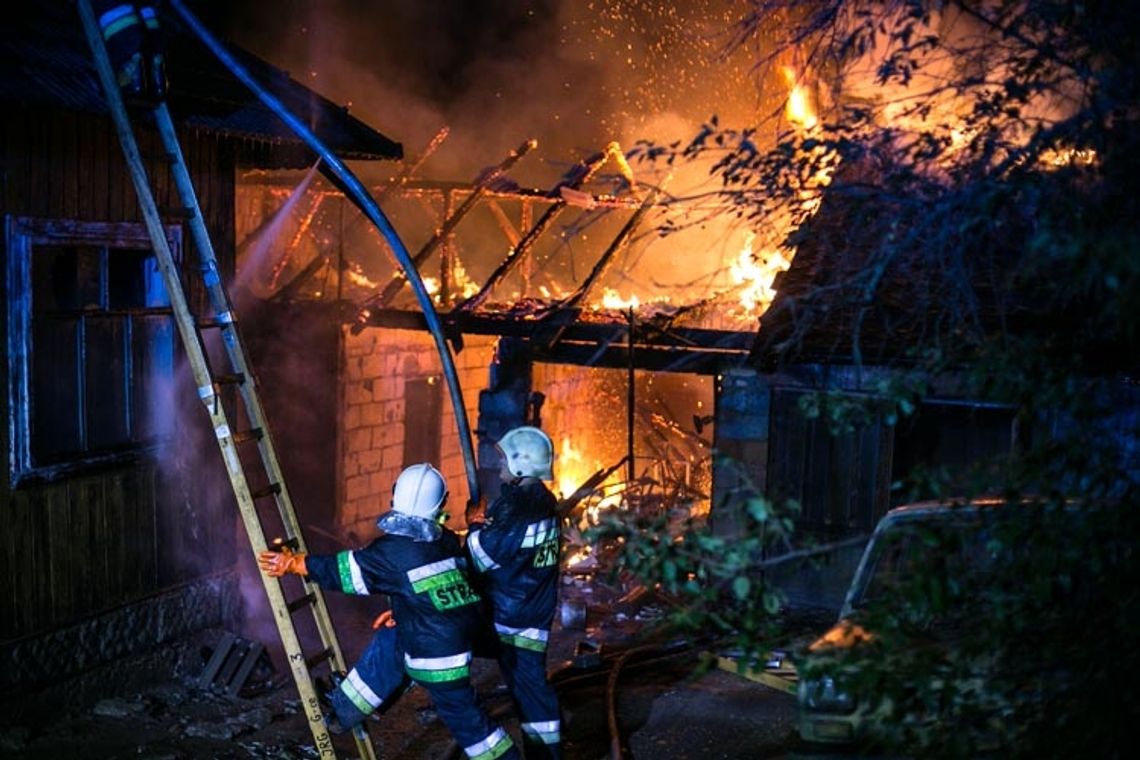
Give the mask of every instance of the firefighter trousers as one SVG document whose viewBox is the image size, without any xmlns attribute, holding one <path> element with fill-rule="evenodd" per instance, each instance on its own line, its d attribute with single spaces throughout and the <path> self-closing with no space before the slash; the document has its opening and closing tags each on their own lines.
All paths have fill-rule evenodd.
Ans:
<svg viewBox="0 0 1140 760">
<path fill-rule="evenodd" d="M 558 698 L 554 690 L 548 682 L 546 671 L 546 652 L 515 646 L 502 642 L 498 649 L 498 660 L 503 677 L 514 699 L 519 713 L 526 760 L 552 759 L 557 760 L 561 758 L 560 713 Z"/>
<path fill-rule="evenodd" d="M 404 654 L 397 641 L 396 627 L 379 629 L 347 677 L 329 694 L 338 722 L 346 729 L 360 724 L 371 712 L 388 708 L 412 682 L 405 669 Z M 518 751 L 507 733 L 490 719 L 479 702 L 469 677 L 440 683 L 417 681 L 427 692 L 440 718 L 467 756 L 473 760 L 519 760 Z"/>
</svg>

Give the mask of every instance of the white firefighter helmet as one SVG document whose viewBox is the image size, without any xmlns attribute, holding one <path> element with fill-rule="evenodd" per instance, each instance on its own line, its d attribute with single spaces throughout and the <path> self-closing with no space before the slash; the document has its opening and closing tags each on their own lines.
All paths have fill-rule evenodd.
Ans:
<svg viewBox="0 0 1140 760">
<path fill-rule="evenodd" d="M 552 466 L 553 456 L 553 443 L 546 433 L 536 427 L 522 426 L 508 431 L 499 441 L 497 445 L 511 473 L 517 477 L 534 477 L 544 480 L 553 480 Z"/>
<path fill-rule="evenodd" d="M 392 508 L 396 512 L 435 521 L 448 495 L 446 484 L 441 473 L 428 463 L 422 463 L 409 466 L 400 473 L 393 487 Z"/>
</svg>

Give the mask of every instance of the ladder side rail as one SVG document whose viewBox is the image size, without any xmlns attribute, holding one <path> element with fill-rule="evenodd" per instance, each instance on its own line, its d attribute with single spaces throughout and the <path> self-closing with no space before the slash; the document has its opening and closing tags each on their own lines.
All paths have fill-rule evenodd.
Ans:
<svg viewBox="0 0 1140 760">
<path fill-rule="evenodd" d="M 78 8 L 98 74 L 135 189 L 177 324 L 198 388 L 199 395 L 209 414 L 254 555 L 266 549 L 267 545 L 239 459 L 237 450 L 225 413 L 210 376 L 203 347 L 186 300 L 180 275 L 166 236 L 142 158 L 103 42 L 102 35 L 89 0 L 78 0 Z M 333 746 L 280 583 L 260 573 L 290 664 L 319 754 L 323 758 L 337 758 Z"/>
<path fill-rule="evenodd" d="M 193 211 L 188 221 L 192 237 L 203 267 L 203 278 L 217 319 L 221 325 L 223 342 L 233 370 L 245 379 L 238 386 L 251 427 L 260 431 L 257 447 L 269 482 L 276 485 L 275 501 L 287 538 L 296 542 L 298 551 L 307 552 L 301 527 L 273 443 L 271 430 L 260 399 L 256 377 L 249 363 L 240 332 L 236 312 L 222 283 L 214 247 L 204 220 L 193 184 L 187 169 L 167 104 L 163 103 L 156 110 L 156 118 L 164 148 L 172 159 L 172 172 L 181 201 Z M 342 673 L 347 671 L 346 662 L 325 603 L 323 592 L 318 585 L 307 578 L 302 578 L 305 594 L 313 594 L 315 601 L 311 607 L 320 638 L 324 647 L 331 649 L 334 669 Z"/>
<path fill-rule="evenodd" d="M 322 159 L 325 173 L 368 218 L 381 233 L 404 272 L 421 308 L 426 324 L 435 344 L 450 397 L 459 434 L 459 443 L 464 462 L 470 501 L 477 504 L 481 495 L 469 423 L 456 368 L 439 315 L 407 248 L 387 217 L 354 173 L 319 139 L 315 133 L 277 98 L 260 85 L 250 73 L 196 17 L 182 0 L 168 0 L 168 5 L 208 49 L 271 110 L 312 150 Z"/>
</svg>

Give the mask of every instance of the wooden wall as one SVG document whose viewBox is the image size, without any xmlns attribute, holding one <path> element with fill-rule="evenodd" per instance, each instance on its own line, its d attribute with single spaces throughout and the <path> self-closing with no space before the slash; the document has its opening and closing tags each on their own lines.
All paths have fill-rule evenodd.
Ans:
<svg viewBox="0 0 1140 760">
<path fill-rule="evenodd" d="M 166 450 L 136 462 L 55 482 L 10 488 L 8 467 L 10 410 L 5 392 L 0 437 L 4 465 L 0 495 L 0 642 L 40 633 L 233 564 L 236 512 L 228 488 L 217 488 L 217 474 L 226 484 L 212 436 L 192 426 L 182 429 Z M 142 221 L 115 132 L 107 119 L 90 115 L 6 107 L 0 126 L 0 214 L 89 221 Z M 182 134 L 182 143 L 223 271 L 233 271 L 235 149 L 209 134 Z M 142 134 L 139 147 L 152 163 L 152 180 L 159 206 L 177 206 L 172 182 L 157 157 L 161 152 L 157 135 Z M 186 266 L 193 266 L 197 257 L 186 230 Z M 188 287 L 191 306 L 203 303 L 202 288 Z M 1 251 L 0 271 L 7 271 L 7 251 Z M 0 309 L 3 331 L 7 330 L 6 309 Z M 207 417 L 198 409 L 192 413 L 204 423 Z M 192 396 L 188 407 L 199 406 Z M 7 378 L 6 356 L 1 362 Z"/>
<path fill-rule="evenodd" d="M 893 436 L 893 429 L 881 422 L 838 435 L 831 433 L 823 421 L 816 419 L 809 420 L 797 408 L 803 389 L 778 387 L 773 390 L 771 421 L 771 443 L 768 455 L 768 496 L 777 500 L 794 499 L 801 504 L 800 528 L 818 537 L 833 537 L 870 531 L 888 508 Z"/>
</svg>

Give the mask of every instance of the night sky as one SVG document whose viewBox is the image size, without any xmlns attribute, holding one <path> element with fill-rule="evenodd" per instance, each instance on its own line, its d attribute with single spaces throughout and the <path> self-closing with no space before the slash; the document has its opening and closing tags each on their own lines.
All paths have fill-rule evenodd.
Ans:
<svg viewBox="0 0 1140 760">
<path fill-rule="evenodd" d="M 539 139 L 539 151 L 520 165 L 516 174 L 536 184 L 546 184 L 574 160 L 617 139 L 626 149 L 641 137 L 661 141 L 689 138 L 714 113 L 723 121 L 743 125 L 760 114 L 754 50 L 728 50 L 734 23 L 747 5 L 729 0 L 688 0 L 678 4 L 640 0 L 491 0 L 486 2 L 403 0 L 272 0 L 209 1 L 194 6 L 213 29 L 289 72 L 293 77 L 336 102 L 348 105 L 360 119 L 404 144 L 409 155 L 419 152 L 444 125 L 451 134 L 422 174 L 458 179 L 473 175 L 527 138 Z"/>
</svg>

